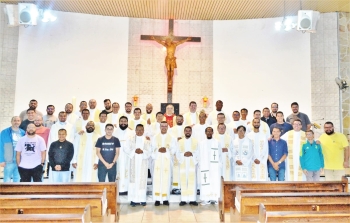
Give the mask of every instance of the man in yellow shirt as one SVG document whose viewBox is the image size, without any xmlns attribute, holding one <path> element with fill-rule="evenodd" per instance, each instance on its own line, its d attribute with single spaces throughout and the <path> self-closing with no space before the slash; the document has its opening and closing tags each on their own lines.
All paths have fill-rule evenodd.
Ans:
<svg viewBox="0 0 350 223">
<path fill-rule="evenodd" d="M 320 136 L 319 140 L 321 144 L 324 157 L 324 166 L 326 181 L 332 181 L 336 180 L 337 181 L 341 180 L 341 176 L 345 175 L 345 171 L 344 168 L 349 168 L 349 144 L 345 135 L 341 133 L 334 132 L 334 128 L 333 123 L 328 121 L 324 125 L 324 129 L 325 133 Z"/>
</svg>

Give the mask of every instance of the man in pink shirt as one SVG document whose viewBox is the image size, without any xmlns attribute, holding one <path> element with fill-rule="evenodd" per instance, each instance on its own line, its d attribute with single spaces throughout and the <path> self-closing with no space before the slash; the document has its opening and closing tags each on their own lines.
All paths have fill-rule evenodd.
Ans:
<svg viewBox="0 0 350 223">
<path fill-rule="evenodd" d="M 16 152 L 16 161 L 18 166 L 18 170 L 21 178 L 19 182 L 31 182 L 32 179 L 34 183 L 35 182 L 42 182 L 42 175 L 43 167 L 45 163 L 46 151 L 46 147 L 44 139 L 36 134 L 36 128 L 34 124 L 28 124 L 26 131 L 27 135 L 24 136 L 18 140 L 15 150 Z"/>
<path fill-rule="evenodd" d="M 45 146 L 47 146 L 48 139 L 50 131 L 50 129 L 46 127 L 43 126 L 43 117 L 40 115 L 38 115 L 35 117 L 34 124 L 36 128 L 36 134 L 40 136 L 44 139 L 45 143 Z"/>
</svg>

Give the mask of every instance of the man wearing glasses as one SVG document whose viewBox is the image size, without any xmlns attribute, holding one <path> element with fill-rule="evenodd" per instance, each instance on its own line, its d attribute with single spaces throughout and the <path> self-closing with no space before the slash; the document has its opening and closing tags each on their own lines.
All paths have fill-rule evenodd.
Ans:
<svg viewBox="0 0 350 223">
<path fill-rule="evenodd" d="M 48 128 L 51 129 L 51 126 L 57 122 L 58 120 L 56 116 L 54 115 L 55 109 L 54 105 L 48 105 L 46 110 L 47 114 L 43 116 L 42 115 L 43 121 L 43 126 Z"/>
</svg>

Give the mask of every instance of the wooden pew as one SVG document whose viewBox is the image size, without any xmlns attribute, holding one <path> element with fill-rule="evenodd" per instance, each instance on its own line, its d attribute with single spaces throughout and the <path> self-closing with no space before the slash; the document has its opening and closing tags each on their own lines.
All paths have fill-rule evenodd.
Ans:
<svg viewBox="0 0 350 223">
<path fill-rule="evenodd" d="M 104 193 L 100 195 L 0 195 L 0 208 L 3 206 L 9 207 L 10 206 L 16 207 L 25 206 L 45 206 L 49 207 L 70 206 L 80 206 L 89 204 L 91 206 L 96 207 L 91 210 L 92 216 L 101 217 L 105 215 L 106 211 L 106 207 L 105 190 Z"/>
<path fill-rule="evenodd" d="M 341 181 L 334 181 L 312 182 L 286 182 L 288 181 L 280 182 L 270 182 L 242 181 L 224 181 L 222 177 L 221 182 L 221 195 L 219 201 L 219 216 L 221 221 L 224 221 L 224 216 L 225 212 L 230 212 L 231 207 L 235 210 L 235 204 L 236 190 L 232 190 L 238 187 L 245 189 L 251 189 L 262 190 L 264 189 L 276 191 L 286 188 L 298 190 L 306 192 L 321 190 L 325 191 L 332 190 L 342 192 L 348 192 L 348 181 L 346 177 L 342 177 Z"/>
<path fill-rule="evenodd" d="M 282 211 L 276 212 L 278 211 L 267 211 L 264 204 L 259 204 L 259 216 L 258 223 L 275 222 L 350 222 L 350 212 L 348 211 L 325 212 L 321 211 Z"/>
<path fill-rule="evenodd" d="M 295 209 L 299 208 L 297 206 L 307 206 L 311 207 L 314 205 L 320 206 L 325 205 L 329 207 L 333 205 L 339 206 L 344 205 L 349 207 L 350 203 L 350 193 L 346 192 L 340 192 L 338 193 L 244 193 L 242 194 L 238 193 L 236 199 L 236 210 L 231 207 L 231 221 L 241 221 L 241 216 L 248 215 L 257 215 L 259 210 L 259 204 L 262 203 L 270 205 L 290 207 Z M 345 211 L 350 209 L 345 207 Z"/>
<path fill-rule="evenodd" d="M 80 213 L 82 214 L 2 214 L 0 217 L 0 222 L 19 222 L 17 223 L 26 222 L 36 222 L 40 223 L 53 222 L 75 222 L 86 223 L 91 222 L 91 212 L 90 205 L 87 205 Z"/>
<path fill-rule="evenodd" d="M 118 182 L 111 182 L 97 183 L 92 183 L 0 183 L 0 195 L 8 195 L 21 194 L 21 193 L 30 195 L 31 194 L 45 195 L 46 194 L 69 195 L 86 195 L 100 193 L 105 187 L 107 191 L 107 208 L 111 210 L 111 214 L 115 216 L 115 221 L 118 222 L 119 220 L 119 204 L 117 203 L 118 187 L 117 188 Z"/>
</svg>

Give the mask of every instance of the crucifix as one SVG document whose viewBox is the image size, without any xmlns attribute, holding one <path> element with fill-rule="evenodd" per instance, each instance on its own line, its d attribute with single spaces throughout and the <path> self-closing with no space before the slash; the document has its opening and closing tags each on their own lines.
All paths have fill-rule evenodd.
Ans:
<svg viewBox="0 0 350 223">
<path fill-rule="evenodd" d="M 172 97 L 173 77 L 174 73 L 176 66 L 177 68 L 176 61 L 175 52 L 177 46 L 185 42 L 201 42 L 201 37 L 192 37 L 174 36 L 173 33 L 174 25 L 174 21 L 175 20 L 171 19 L 169 21 L 169 25 L 168 36 L 146 35 L 141 35 L 141 40 L 153 40 L 166 47 L 167 55 L 165 59 L 165 64 L 167 71 L 167 101 L 168 103 L 172 103 Z"/>
</svg>

